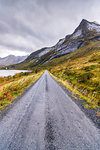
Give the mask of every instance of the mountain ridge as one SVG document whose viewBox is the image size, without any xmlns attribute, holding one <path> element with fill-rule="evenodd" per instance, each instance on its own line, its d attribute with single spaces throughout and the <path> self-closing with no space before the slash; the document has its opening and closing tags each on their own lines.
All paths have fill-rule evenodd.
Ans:
<svg viewBox="0 0 100 150">
<path fill-rule="evenodd" d="M 95 41 L 93 42 L 98 41 L 100 40 L 100 25 L 98 23 L 94 22 L 90 22 L 84 19 L 83 18 L 79 25 L 74 31 L 73 33 L 65 36 L 65 38 L 60 39 L 54 46 L 50 47 L 46 47 L 39 49 L 39 50 L 32 53 L 27 57 L 21 65 L 28 66 L 28 65 L 33 68 L 34 67 L 39 65 L 44 64 L 53 59 L 56 58 L 60 57 L 64 55 L 72 53 L 78 49 L 85 46 L 86 45 L 90 43 L 88 42 Z"/>
<path fill-rule="evenodd" d="M 90 37 L 92 38 L 94 36 L 94 34 L 98 34 L 100 30 L 100 25 L 94 22 L 90 22 L 84 19 L 82 19 L 81 23 L 79 25 L 71 35 L 68 35 L 64 38 L 59 40 L 59 41 L 55 46 L 48 48 L 43 48 L 39 50 L 43 50 L 43 51 L 45 50 L 49 52 L 51 50 L 56 49 L 55 53 L 57 54 L 58 51 L 58 55 L 51 57 L 51 59 L 64 55 L 68 53 L 70 53 L 74 51 L 80 47 L 82 47 L 80 46 L 84 43 L 85 38 Z M 92 29 L 91 25 L 93 25 L 93 31 Z M 65 45 L 66 42 L 70 42 L 69 43 Z M 99 26 L 99 30 L 97 27 L 96 29 L 96 24 L 98 28 Z M 78 39 L 78 41 L 75 41 L 75 39 Z M 34 52 L 31 54 L 32 55 Z M 97 29 L 97 31 L 95 30 Z M 100 38 L 99 36 L 98 38 L 99 38 Z M 82 39 L 83 37 L 84 39 Z M 94 39 L 90 39 L 92 40 Z M 100 40 L 98 39 L 96 39 L 98 40 Z M 63 49 L 63 53 L 62 51 Z M 91 30 L 90 28 L 91 27 Z"/>
<path fill-rule="evenodd" d="M 0 66 L 4 66 L 11 65 L 18 63 L 19 63 L 25 60 L 28 56 L 17 56 L 13 55 L 9 55 L 5 57 L 3 57 L 1 58 L 0 56 Z"/>
</svg>

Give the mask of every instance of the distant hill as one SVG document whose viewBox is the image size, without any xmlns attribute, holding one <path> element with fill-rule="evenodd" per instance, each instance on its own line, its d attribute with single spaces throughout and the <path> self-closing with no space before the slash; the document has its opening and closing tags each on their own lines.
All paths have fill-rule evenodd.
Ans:
<svg viewBox="0 0 100 150">
<path fill-rule="evenodd" d="M 26 56 L 19 56 L 9 55 L 9 56 L 2 58 L 0 56 L 0 66 L 6 66 L 19 63 L 23 61 L 28 57 Z"/>
</svg>

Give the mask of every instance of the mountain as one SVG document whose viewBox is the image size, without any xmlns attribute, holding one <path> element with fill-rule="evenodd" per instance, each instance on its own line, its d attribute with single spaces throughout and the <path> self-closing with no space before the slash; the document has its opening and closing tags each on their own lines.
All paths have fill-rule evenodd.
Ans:
<svg viewBox="0 0 100 150">
<path fill-rule="evenodd" d="M 57 44 L 51 47 L 46 47 L 39 50 L 30 54 L 21 65 L 25 67 L 26 68 L 32 68 L 38 65 L 40 65 L 44 64 L 53 59 L 56 58 L 60 57 L 64 55 L 69 54 L 73 52 L 82 47 L 83 47 L 88 44 L 92 41 L 95 42 L 100 40 L 100 25 L 98 23 L 94 22 L 90 22 L 84 19 L 83 19 L 79 25 L 72 34 L 68 35 L 64 38 L 59 40 Z M 20 68 L 20 63 L 19 65 L 15 65 L 18 67 L 19 66 Z"/>
<path fill-rule="evenodd" d="M 0 56 L 0 66 L 6 66 L 19 63 L 23 61 L 28 57 L 26 56 L 19 56 L 9 55 L 9 56 L 2 58 Z"/>
</svg>

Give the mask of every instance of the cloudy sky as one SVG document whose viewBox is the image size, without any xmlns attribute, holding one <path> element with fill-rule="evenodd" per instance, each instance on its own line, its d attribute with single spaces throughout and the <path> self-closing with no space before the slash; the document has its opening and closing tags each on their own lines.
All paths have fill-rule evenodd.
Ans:
<svg viewBox="0 0 100 150">
<path fill-rule="evenodd" d="M 68 34 L 71 34 L 78 25 L 83 18 L 88 20 L 89 21 L 95 21 L 99 23 L 100 23 L 100 0 L 0 0 L 0 57 L 2 57 L 6 56 L 10 54 L 19 55 L 26 55 L 43 47 L 55 45 L 58 40 L 62 38 Z"/>
</svg>

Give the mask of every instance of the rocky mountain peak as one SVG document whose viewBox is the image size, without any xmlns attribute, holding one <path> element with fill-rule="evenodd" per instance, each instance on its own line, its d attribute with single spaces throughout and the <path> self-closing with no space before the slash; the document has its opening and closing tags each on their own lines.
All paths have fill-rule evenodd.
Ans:
<svg viewBox="0 0 100 150">
<path fill-rule="evenodd" d="M 88 25 L 86 24 L 90 22 L 85 19 L 81 19 L 83 20 L 80 22 L 80 25 Z"/>
<path fill-rule="evenodd" d="M 75 39 L 79 37 L 83 38 L 84 36 L 84 38 L 90 36 L 92 36 L 96 33 L 100 33 L 100 25 L 98 23 L 94 22 L 90 22 L 85 19 L 82 19 L 82 20 L 79 25 L 75 30 L 71 36 L 72 39 Z"/>
<path fill-rule="evenodd" d="M 95 22 L 90 22 L 84 19 L 83 19 L 77 29 L 79 28 L 86 32 L 87 30 L 90 31 L 100 32 L 100 24 L 99 24 Z"/>
<path fill-rule="evenodd" d="M 76 29 L 75 32 L 78 32 L 76 31 L 81 30 L 81 32 L 86 32 L 88 29 L 88 25 L 91 24 L 90 22 L 84 19 L 83 18 L 79 25 Z"/>
</svg>

